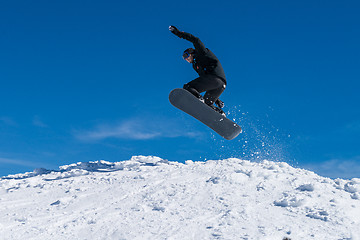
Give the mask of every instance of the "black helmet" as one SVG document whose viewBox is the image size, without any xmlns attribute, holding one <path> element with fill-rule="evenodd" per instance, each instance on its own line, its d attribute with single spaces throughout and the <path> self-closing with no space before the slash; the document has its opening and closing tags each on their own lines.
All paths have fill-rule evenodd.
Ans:
<svg viewBox="0 0 360 240">
<path fill-rule="evenodd" d="M 188 58 L 190 54 L 194 54 L 195 52 L 196 51 L 192 48 L 190 48 L 186 49 L 183 53 L 183 55 L 182 55 L 184 59 Z"/>
</svg>

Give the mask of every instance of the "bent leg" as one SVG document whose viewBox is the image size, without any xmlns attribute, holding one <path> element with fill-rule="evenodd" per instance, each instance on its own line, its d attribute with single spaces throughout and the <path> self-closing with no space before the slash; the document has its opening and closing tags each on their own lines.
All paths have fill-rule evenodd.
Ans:
<svg viewBox="0 0 360 240">
<path fill-rule="evenodd" d="M 198 98 L 200 98 L 202 97 L 200 93 L 204 92 L 204 91 L 208 90 L 207 87 L 208 83 L 207 82 L 203 77 L 199 77 L 184 85 L 183 88 L 191 93 Z"/>
<path fill-rule="evenodd" d="M 209 84 L 209 88 L 211 86 L 213 87 L 207 91 L 204 96 L 205 102 L 206 104 L 211 105 L 217 101 L 220 96 L 224 91 L 226 87 L 226 85 L 222 80 L 221 78 L 214 76 L 212 76 L 211 79 L 211 84 Z"/>
<path fill-rule="evenodd" d="M 183 88 L 187 90 L 199 99 L 202 96 L 199 94 L 206 91 L 204 98 L 206 104 L 211 106 L 219 97 L 222 94 L 226 87 L 226 85 L 222 79 L 216 76 L 210 75 L 206 75 L 208 76 L 203 76 L 195 79 L 189 83 L 185 84 Z"/>
</svg>

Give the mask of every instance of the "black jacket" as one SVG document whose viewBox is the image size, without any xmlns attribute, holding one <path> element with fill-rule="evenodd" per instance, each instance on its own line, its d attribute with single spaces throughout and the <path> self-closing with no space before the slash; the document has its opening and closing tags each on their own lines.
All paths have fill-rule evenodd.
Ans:
<svg viewBox="0 0 360 240">
<path fill-rule="evenodd" d="M 224 71 L 220 62 L 216 56 L 208 49 L 205 46 L 198 37 L 196 37 L 189 33 L 183 32 L 177 31 L 179 32 L 173 33 L 175 34 L 179 37 L 187 40 L 193 43 L 193 44 L 195 48 L 195 55 L 193 65 L 194 70 L 200 75 L 198 76 L 204 76 L 208 74 L 217 76 L 221 78 L 225 83 L 226 85 L 226 79 Z"/>
</svg>

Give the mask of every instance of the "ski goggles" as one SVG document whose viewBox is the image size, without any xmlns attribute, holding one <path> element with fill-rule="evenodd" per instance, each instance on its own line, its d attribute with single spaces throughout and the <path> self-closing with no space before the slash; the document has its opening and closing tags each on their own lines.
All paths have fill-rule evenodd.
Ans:
<svg viewBox="0 0 360 240">
<path fill-rule="evenodd" d="M 182 57 L 184 58 L 182 59 L 187 59 L 190 55 L 190 53 L 186 51 L 187 52 L 184 52 Z"/>
</svg>

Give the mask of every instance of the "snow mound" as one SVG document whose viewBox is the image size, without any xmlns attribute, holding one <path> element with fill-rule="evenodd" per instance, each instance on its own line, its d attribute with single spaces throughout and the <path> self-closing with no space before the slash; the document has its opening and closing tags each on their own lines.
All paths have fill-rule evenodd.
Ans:
<svg viewBox="0 0 360 240">
<path fill-rule="evenodd" d="M 184 164 L 165 160 L 158 157 L 133 156 L 129 161 L 112 162 L 102 161 L 84 162 L 63 166 L 56 170 L 37 169 L 30 173 L 11 175 L 0 178 L 0 239 L 267 239 L 272 240 L 293 239 L 345 239 L 360 240 L 360 178 L 349 180 L 324 178 L 312 172 L 291 167 L 287 163 L 267 161 L 257 163 L 233 158 L 224 160 L 200 162 L 188 161 Z"/>
</svg>

